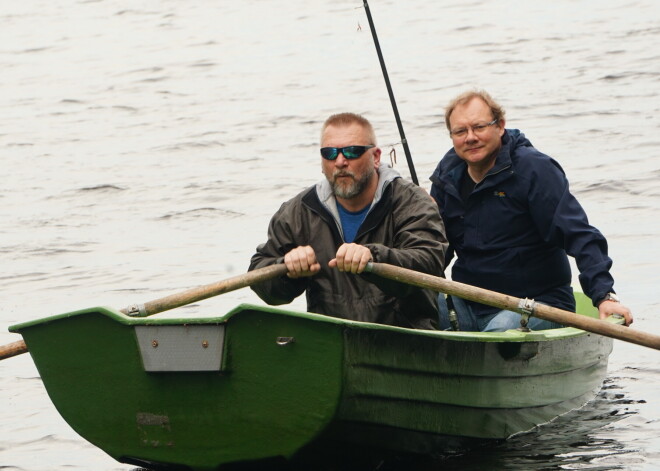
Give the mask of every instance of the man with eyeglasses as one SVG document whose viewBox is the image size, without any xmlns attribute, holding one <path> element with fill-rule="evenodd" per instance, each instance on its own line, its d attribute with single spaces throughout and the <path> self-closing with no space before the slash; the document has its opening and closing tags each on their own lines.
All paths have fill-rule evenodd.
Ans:
<svg viewBox="0 0 660 471">
<path fill-rule="evenodd" d="M 469 91 L 453 99 L 445 110 L 445 122 L 454 146 L 441 160 L 431 178 L 432 184 L 431 195 L 436 201 L 445 224 L 450 245 L 447 255 L 447 263 L 456 255 L 452 271 L 452 280 L 522 298 L 531 298 L 538 302 L 574 312 L 575 303 L 571 286 L 572 276 L 567 255 L 575 257 L 583 290 L 598 308 L 600 319 L 614 314 L 624 316 L 626 325 L 630 325 L 633 319 L 630 310 L 620 303 L 613 289 L 614 280 L 609 272 L 612 262 L 607 253 L 607 242 L 601 233 L 589 224 L 584 210 L 569 190 L 569 185 L 563 170 L 555 160 L 537 150 L 519 129 L 505 129 L 505 111 L 485 91 Z M 439 299 L 441 329 L 451 328 L 448 313 L 451 308 L 457 313 L 459 330 L 484 331 L 501 331 L 520 327 L 521 315 L 451 296 L 447 300 L 454 305 L 448 307 L 442 294 Z M 533 330 L 562 327 L 552 322 L 532 317 L 527 326 Z"/>
<path fill-rule="evenodd" d="M 259 246 L 250 263 L 250 270 L 282 262 L 286 264 L 288 271 L 286 276 L 251 287 L 266 303 L 275 305 L 288 303 L 306 291 L 307 311 L 348 319 L 414 328 L 431 329 L 437 327 L 437 296 L 434 292 L 391 281 L 363 272 L 369 261 L 383 262 L 440 276 L 444 273 L 444 256 L 447 246 L 443 223 L 433 202 L 425 191 L 402 178 L 395 170 L 380 162 L 381 153 L 372 125 L 364 117 L 351 113 L 342 113 L 328 117 L 321 130 L 321 162 L 324 179 L 283 204 L 272 218 L 268 230 L 268 241 Z"/>
</svg>

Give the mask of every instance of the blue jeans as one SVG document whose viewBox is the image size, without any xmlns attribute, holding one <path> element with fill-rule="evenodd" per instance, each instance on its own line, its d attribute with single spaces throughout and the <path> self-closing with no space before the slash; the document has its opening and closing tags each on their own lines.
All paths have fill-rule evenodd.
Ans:
<svg viewBox="0 0 660 471">
<path fill-rule="evenodd" d="M 458 318 L 459 330 L 465 331 L 500 332 L 521 327 L 520 321 L 522 316 L 514 311 L 503 310 L 484 316 L 476 316 L 473 312 L 472 308 L 461 298 L 452 295 L 453 304 Z M 439 326 L 440 330 L 452 330 L 450 323 L 447 302 L 443 293 L 439 293 L 438 297 L 439 315 Z M 557 323 L 530 316 L 527 327 L 532 330 L 542 330 L 559 328 L 564 327 Z"/>
</svg>

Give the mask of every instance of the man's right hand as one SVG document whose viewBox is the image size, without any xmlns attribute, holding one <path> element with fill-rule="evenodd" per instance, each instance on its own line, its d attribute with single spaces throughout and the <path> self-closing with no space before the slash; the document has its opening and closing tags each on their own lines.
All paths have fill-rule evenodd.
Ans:
<svg viewBox="0 0 660 471">
<path fill-rule="evenodd" d="M 321 267 L 316 258 L 315 252 L 311 246 L 300 246 L 293 249 L 286 254 L 284 258 L 284 262 L 288 271 L 287 276 L 290 278 L 297 278 L 301 277 L 312 276 L 319 272 Z"/>
</svg>

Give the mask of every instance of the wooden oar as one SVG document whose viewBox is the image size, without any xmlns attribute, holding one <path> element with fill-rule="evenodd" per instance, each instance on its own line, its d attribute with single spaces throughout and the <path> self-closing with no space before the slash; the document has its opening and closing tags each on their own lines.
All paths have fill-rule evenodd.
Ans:
<svg viewBox="0 0 660 471">
<path fill-rule="evenodd" d="M 287 270 L 285 264 L 276 264 L 248 272 L 225 280 L 191 289 L 186 291 L 151 301 L 141 305 L 131 305 L 121 310 L 121 312 L 133 317 L 144 317 L 176 308 L 185 305 L 265 281 L 286 274 Z"/>
<path fill-rule="evenodd" d="M 134 304 L 119 311 L 133 317 L 145 317 L 172 309 L 255 284 L 286 274 L 287 270 L 285 264 L 277 264 L 258 269 L 221 281 L 191 289 L 142 304 Z M 0 347 L 0 360 L 28 352 L 27 347 L 24 341 L 20 340 Z"/>
<path fill-rule="evenodd" d="M 369 262 L 366 271 L 389 279 L 451 295 L 455 295 L 465 299 L 524 314 L 530 311 L 533 316 L 568 326 L 655 349 L 660 351 L 660 336 L 654 335 L 617 324 L 584 316 L 542 304 L 535 303 L 531 300 L 518 298 L 439 277 L 383 263 L 377 263 Z"/>
</svg>

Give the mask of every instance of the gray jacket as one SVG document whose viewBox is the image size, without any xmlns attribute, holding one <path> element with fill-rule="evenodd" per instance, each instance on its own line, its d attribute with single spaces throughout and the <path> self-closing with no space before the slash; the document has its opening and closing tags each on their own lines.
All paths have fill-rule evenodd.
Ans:
<svg viewBox="0 0 660 471">
<path fill-rule="evenodd" d="M 285 254 L 295 247 L 312 245 L 322 270 L 313 277 L 294 279 L 283 276 L 251 287 L 266 303 L 276 305 L 288 303 L 305 291 L 308 311 L 348 319 L 408 327 L 431 329 L 436 326 L 437 314 L 436 293 L 368 274 L 354 275 L 327 266 L 344 241 L 335 200 L 329 182 L 325 179 L 283 204 L 271 220 L 268 231 L 268 242 L 259 246 L 250 263 L 250 270 L 282 262 Z M 424 190 L 402 179 L 395 170 L 381 163 L 379 170 L 379 185 L 370 209 L 356 235 L 354 242 L 369 248 L 375 262 L 381 262 L 444 277 L 444 259 L 447 243 L 443 224 L 434 202 Z"/>
</svg>

